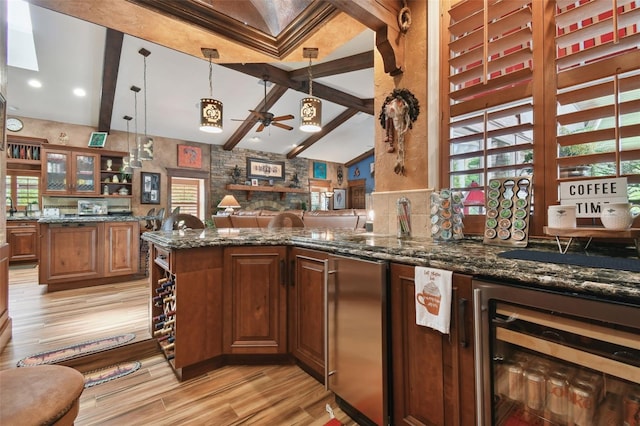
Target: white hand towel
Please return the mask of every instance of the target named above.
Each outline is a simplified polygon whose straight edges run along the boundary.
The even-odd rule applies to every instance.
[[[452,282],[452,271],[423,267],[415,267],[415,296],[416,324],[432,328],[444,334],[449,334],[450,324],[451,304]]]

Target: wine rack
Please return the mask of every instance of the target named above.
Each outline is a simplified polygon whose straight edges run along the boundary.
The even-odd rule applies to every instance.
[[[172,361],[175,357],[176,319],[176,293],[175,276],[167,272],[165,276],[157,280],[155,290],[155,294],[152,299],[153,311],[156,315],[152,317],[153,331],[153,335],[158,342],[168,361]]]

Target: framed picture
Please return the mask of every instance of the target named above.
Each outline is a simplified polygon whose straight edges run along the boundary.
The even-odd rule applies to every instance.
[[[161,177],[160,173],[141,172],[141,204],[160,204],[160,187]]]
[[[200,147],[191,146],[187,145],[178,145],[178,158],[177,162],[178,167],[194,168],[201,169],[202,167],[202,151]]]
[[[333,204],[333,205],[334,210],[343,209],[347,208],[346,207],[346,190],[344,189],[334,189]]]
[[[285,172],[285,166],[284,161],[272,161],[247,157],[247,178],[260,178],[284,180]]]
[[[313,177],[319,179],[326,179],[327,173],[327,167],[326,163],[320,162],[313,162]]]
[[[88,145],[90,147],[96,147],[100,148],[104,147],[106,142],[107,136],[107,132],[92,132],[89,140]]]
[[[251,186],[258,186],[258,179],[254,178],[252,179],[251,180]]]

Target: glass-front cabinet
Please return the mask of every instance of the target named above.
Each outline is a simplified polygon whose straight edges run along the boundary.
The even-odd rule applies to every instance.
[[[64,150],[54,150],[44,149],[42,157],[44,162],[42,171],[43,179],[43,194],[52,195],[98,195],[99,163],[99,154],[76,152]]]

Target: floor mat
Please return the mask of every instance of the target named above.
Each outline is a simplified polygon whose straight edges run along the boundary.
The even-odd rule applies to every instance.
[[[619,258],[604,256],[594,256],[582,254],[563,254],[556,252],[547,252],[532,250],[513,250],[498,254],[499,257],[510,259],[526,260],[561,264],[565,264],[588,267],[640,272],[640,260],[636,258]]]
[[[46,364],[53,364],[75,358],[99,352],[119,346],[123,345],[131,341],[135,338],[135,334],[129,333],[84,342],[69,346],[39,353],[29,356],[18,361],[17,366],[22,367]]]
[[[141,367],[141,363],[138,361],[133,361],[129,362],[125,362],[114,365],[89,372],[83,374],[85,379],[85,383],[84,387],[87,388],[108,382],[115,379],[126,376],[136,371]]]

